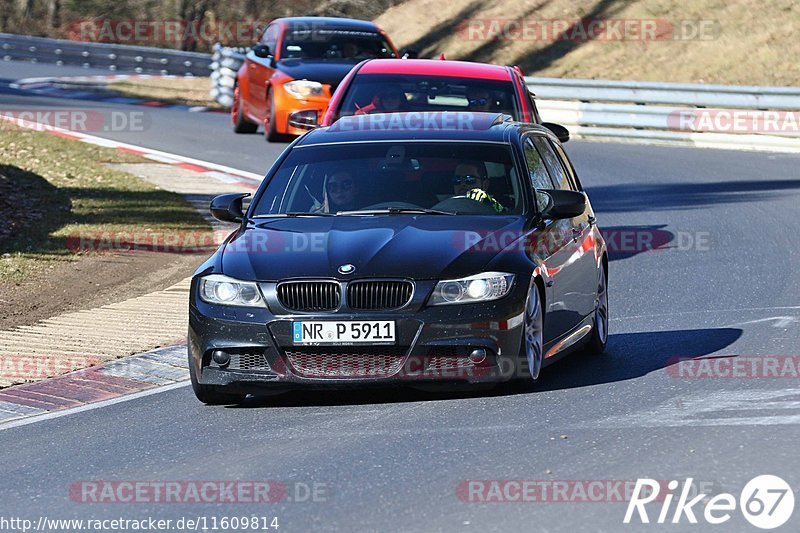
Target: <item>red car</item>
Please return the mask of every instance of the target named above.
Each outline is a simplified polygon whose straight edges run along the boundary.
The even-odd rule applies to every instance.
[[[528,89],[519,68],[479,63],[443,60],[415,59],[390,60],[370,59],[360,63],[345,77],[332,97],[321,123],[322,126],[329,126],[342,116],[376,113],[399,112],[469,111],[484,112],[500,112],[510,115],[514,120],[530,123],[540,123],[552,130],[563,143],[569,138],[569,133],[563,126],[542,122],[532,94]]]
[[[293,17],[273,20],[265,30],[260,39],[247,54],[237,76],[231,115],[234,132],[239,133],[254,133],[262,125],[268,141],[287,140],[292,136],[300,135],[315,127],[332,94],[340,82],[355,65],[367,58],[398,58],[398,52],[382,29],[372,22],[352,19],[317,17]]]

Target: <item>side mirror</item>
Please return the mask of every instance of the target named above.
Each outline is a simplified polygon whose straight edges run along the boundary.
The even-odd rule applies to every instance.
[[[548,129],[555,134],[559,141],[563,143],[567,142],[570,138],[569,132],[567,128],[559,124],[553,123],[545,122],[541,125]]]
[[[248,193],[231,193],[217,196],[213,199],[210,205],[210,211],[213,217],[221,221],[237,223],[241,222],[244,218],[242,206],[243,199],[251,195]]]
[[[406,48],[404,48],[400,50],[400,54],[401,58],[406,59],[415,59],[419,57],[419,53],[417,50]]]
[[[547,205],[541,211],[541,218],[555,220],[573,218],[581,215],[585,212],[586,206],[586,196],[582,193],[569,190],[560,190],[548,189],[546,190],[537,190],[535,194],[546,195],[548,199]]]
[[[261,58],[270,58],[272,54],[268,45],[260,44],[256,44],[251,48],[255,56]]]

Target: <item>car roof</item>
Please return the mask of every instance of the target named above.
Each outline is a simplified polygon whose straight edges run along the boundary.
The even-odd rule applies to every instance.
[[[357,74],[415,74],[433,76],[441,76],[488,79],[502,81],[508,81],[512,79],[508,67],[497,65],[459,61],[424,59],[372,59],[365,62],[359,70]]]
[[[374,114],[342,117],[329,127],[322,127],[311,131],[298,140],[296,146],[304,146],[350,142],[397,141],[411,140],[508,142],[509,135],[532,131],[546,134],[550,131],[538,125],[514,122],[510,116],[498,113],[458,112],[419,112]]]
[[[380,30],[378,25],[370,21],[346,18],[332,17],[323,17],[305,16],[303,17],[288,17],[276,19],[274,22],[278,22],[290,28],[302,28],[307,30],[325,27],[344,29],[358,29],[372,32],[376,32]]]

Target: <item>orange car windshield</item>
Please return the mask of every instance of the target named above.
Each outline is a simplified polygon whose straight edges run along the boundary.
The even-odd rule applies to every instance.
[[[289,30],[284,38],[281,59],[311,59],[334,60],[338,59],[357,60],[373,58],[391,58],[396,57],[392,48],[380,34],[372,32],[350,30],[320,29]]]

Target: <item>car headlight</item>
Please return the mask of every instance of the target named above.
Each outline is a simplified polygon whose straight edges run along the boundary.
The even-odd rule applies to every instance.
[[[222,305],[257,307],[264,307],[264,301],[256,283],[252,282],[238,280],[219,274],[213,274],[201,278],[199,282],[199,295],[202,300],[207,303]]]
[[[497,272],[487,272],[465,278],[452,280],[446,280],[438,282],[430,299],[430,305],[441,305],[469,303],[495,300],[506,296],[510,291],[514,281],[514,274]]]
[[[310,96],[319,96],[323,94],[323,88],[321,83],[313,81],[303,80],[293,80],[283,84],[283,86],[289,94],[297,98],[306,98]]]

